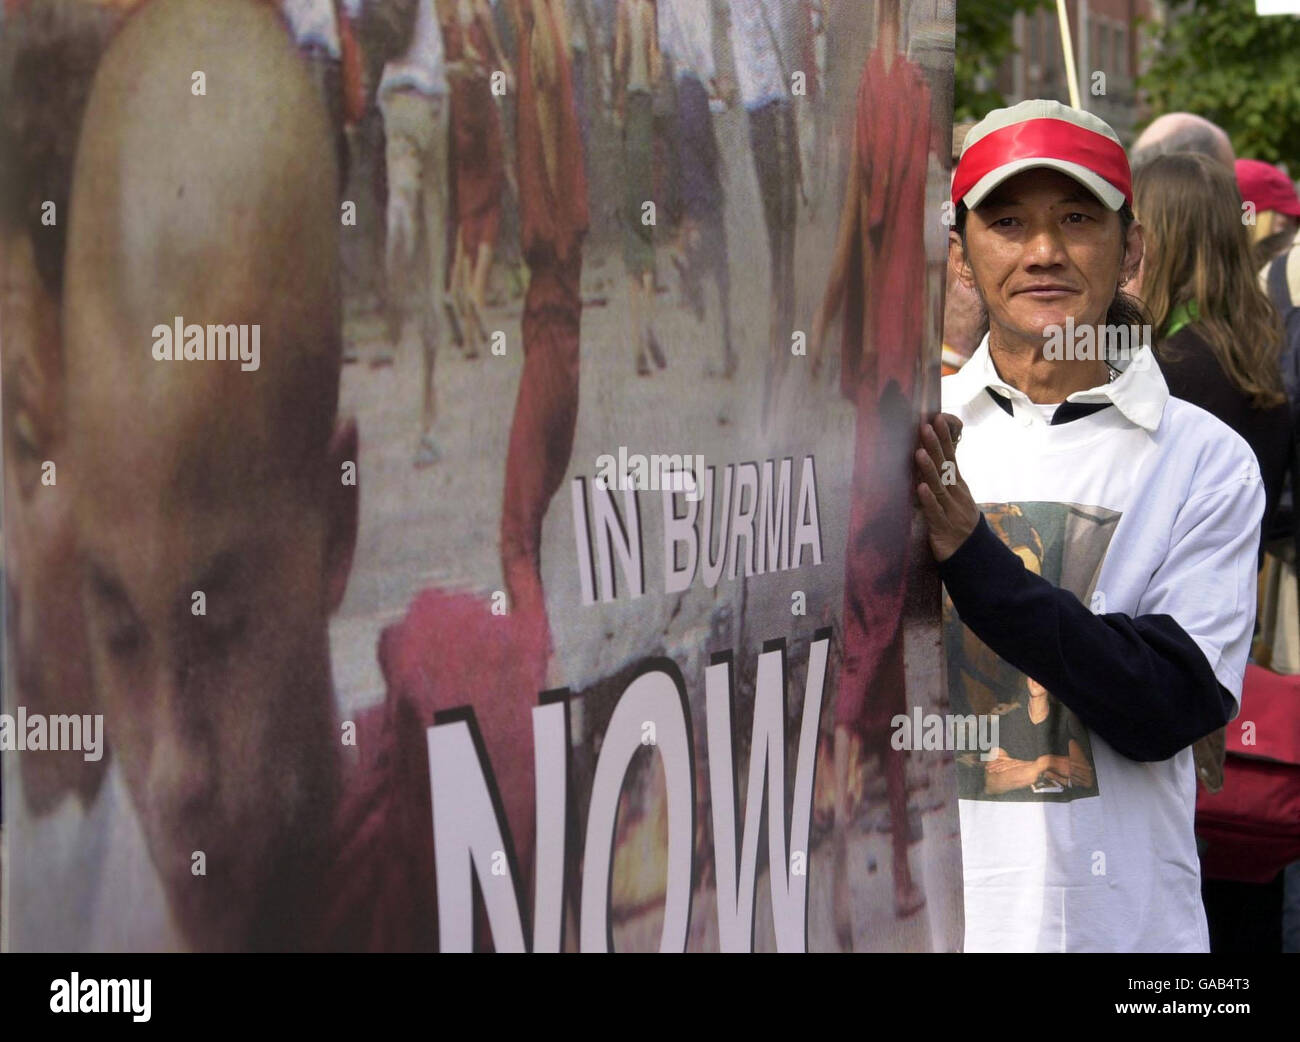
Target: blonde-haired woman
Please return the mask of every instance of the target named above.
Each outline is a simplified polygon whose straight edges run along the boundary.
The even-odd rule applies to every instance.
[[[1132,291],[1143,300],[1152,320],[1155,353],[1171,393],[1211,412],[1248,441],[1258,459],[1267,497],[1263,526],[1266,534],[1292,457],[1292,423],[1280,373],[1281,327],[1275,310],[1260,286],[1234,175],[1211,158],[1196,153],[1173,153],[1158,157],[1141,168],[1134,181],[1135,212],[1144,229],[1145,253]]]

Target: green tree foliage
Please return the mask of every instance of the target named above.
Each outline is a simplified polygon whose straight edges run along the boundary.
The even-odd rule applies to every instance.
[[[1030,13],[1049,5],[1053,0],[958,0],[956,15],[955,95],[954,101],[955,122],[980,119],[992,109],[1005,106],[1006,100],[996,88],[996,74],[1017,50],[1013,38],[1013,17],[1018,12]]]
[[[1191,111],[1214,121],[1227,131],[1239,156],[1286,164],[1293,177],[1300,173],[1300,16],[1256,16],[1254,0],[1189,0],[1172,11],[1164,26],[1146,26],[1148,70],[1138,81],[1148,98],[1152,116],[1174,111]]]

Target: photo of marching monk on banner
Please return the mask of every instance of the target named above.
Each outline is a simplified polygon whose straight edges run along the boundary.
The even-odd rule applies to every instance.
[[[474,359],[487,344],[488,334],[484,317],[488,279],[501,222],[506,177],[502,123],[496,96],[489,81],[494,72],[503,77],[506,89],[511,87],[513,74],[498,38],[489,0],[439,0],[440,18],[451,86],[450,157],[455,220],[455,246],[451,270],[451,294],[466,340],[466,356]]]
[[[827,326],[843,309],[841,392],[856,405],[855,461],[845,577],[844,658],[835,710],[834,758],[837,823],[850,820],[849,775],[862,755],[878,755],[886,780],[890,806],[895,913],[902,918],[916,913],[926,902],[909,864],[910,833],[904,756],[889,748],[891,720],[906,711],[901,622],[913,543],[913,498],[907,481],[914,444],[910,430],[922,415],[915,397],[923,368],[924,316],[919,308],[899,308],[898,300],[922,301],[927,291],[923,231],[927,161],[936,144],[932,127],[930,90],[922,70],[901,51],[901,6],[898,0],[880,0],[877,45],[868,58],[859,83],[848,179],[830,281],[813,323],[810,353],[814,374],[820,369]],[[851,947],[846,835],[841,830],[835,839],[836,923],[842,945]]]

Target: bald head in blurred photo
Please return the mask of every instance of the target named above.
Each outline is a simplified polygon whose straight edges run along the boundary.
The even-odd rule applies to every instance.
[[[131,18],[103,59],[89,103],[75,171],[64,312],[71,452],[83,477],[75,496],[83,597],[96,695],[173,915],[189,946],[220,949],[292,946],[323,863],[340,776],[327,625],[346,588],[356,532],[356,488],[339,480],[342,468],[356,457],[356,427],[336,422],[341,352],[336,157],[325,105],[273,9],[248,0],[153,0]],[[171,352],[158,351],[159,328],[184,333]],[[258,344],[256,367],[230,346]]]

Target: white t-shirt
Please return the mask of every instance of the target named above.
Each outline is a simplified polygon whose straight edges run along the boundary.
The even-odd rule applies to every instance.
[[[1219,681],[1238,701],[1253,628],[1258,537],[1265,496],[1255,456],[1245,441],[1208,412],[1170,396],[1158,367],[1145,346],[1111,384],[1070,395],[1067,401],[1112,405],[1055,425],[1024,395],[1000,380],[989,356],[987,336],[966,367],[942,382],[943,409],[963,419],[957,465],[993,528],[1033,571],[1075,594],[1095,612],[1171,616],[1203,651]],[[963,788],[959,804],[963,843],[967,951],[1208,951],[1208,937],[1193,828],[1196,782],[1190,747],[1163,762],[1141,763],[1123,757],[1054,701],[1060,723],[1056,747],[1035,746],[1026,714],[1026,679],[954,623],[945,628],[954,711],[986,711],[997,702],[1003,744],[1019,740],[1032,752],[1007,754],[1028,763],[1036,750],[1086,760],[1093,782],[1077,786],[1046,773],[1015,791],[991,791],[982,765],[966,762],[981,783]],[[1011,416],[987,393],[990,386],[1011,401]]]
[[[1033,407],[1038,412],[1044,423],[1050,425],[1059,406],[1058,403],[1041,404],[1035,403]]]
[[[772,101],[788,99],[790,86],[786,79],[786,68],[793,69],[793,35],[789,28],[787,8],[780,0],[731,0],[731,30],[736,76],[743,103],[747,109],[756,109]]]
[[[301,47],[314,46],[322,48],[331,58],[338,59],[341,54],[340,39],[332,0],[281,0],[281,9],[289,24],[296,43]]]
[[[431,97],[445,95],[449,90],[446,74],[444,44],[433,0],[421,0],[418,7],[412,39],[405,54],[401,58],[387,63],[382,74],[379,90],[381,95],[395,89],[409,88]]]
[[[715,78],[715,67],[712,48],[712,8],[710,3],[701,3],[696,0],[660,0],[658,7],[658,31],[660,51],[673,60],[678,78],[693,74],[704,84]]]

